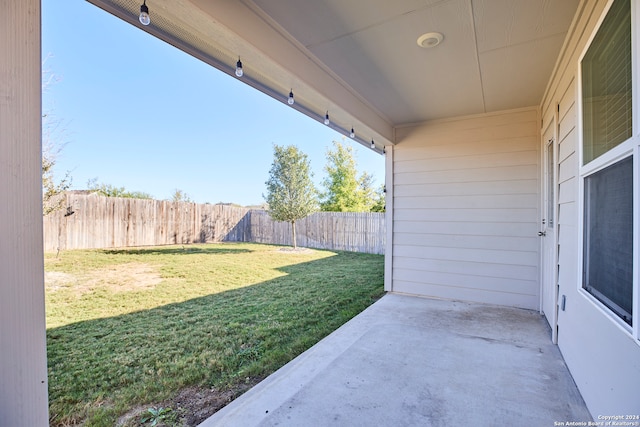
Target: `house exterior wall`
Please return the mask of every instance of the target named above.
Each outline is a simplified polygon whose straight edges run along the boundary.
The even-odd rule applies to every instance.
[[[537,227],[539,203],[539,117],[537,108],[524,109],[422,124],[397,129],[393,158],[393,247],[392,290],[396,292],[536,309],[540,308],[539,279],[539,240]]]
[[[558,110],[558,157],[557,174],[558,196],[557,205],[558,231],[558,272],[559,298],[566,297],[565,309],[558,311],[557,330],[559,347],[591,413],[596,420],[599,415],[640,415],[640,398],[637,392],[640,381],[640,344],[581,289],[580,238],[581,232],[579,228],[581,211],[579,160],[580,129],[579,116],[579,61],[607,5],[608,1],[589,0],[582,2],[543,100],[541,112],[544,121],[550,120]],[[639,115],[636,108],[633,115]]]
[[[3,2],[0,17],[0,237],[0,343],[0,426],[48,426],[47,379],[44,297],[44,267],[42,243],[41,114],[40,0],[23,0]]]

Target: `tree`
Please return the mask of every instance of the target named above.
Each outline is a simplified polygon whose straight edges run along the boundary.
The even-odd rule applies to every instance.
[[[328,149],[327,154],[328,163],[325,167],[326,176],[322,183],[325,190],[321,195],[321,210],[326,211],[351,212],[370,212],[376,204],[377,195],[373,188],[373,176],[365,172],[358,178],[357,173],[357,167],[353,148],[333,140],[334,150]]]
[[[295,223],[317,210],[317,193],[311,179],[310,163],[307,156],[294,146],[283,147],[274,145],[274,159],[269,174],[269,178],[266,182],[267,188],[267,196],[263,195],[269,207],[268,211],[272,219],[279,221],[288,221],[291,225],[293,246],[297,249]]]
[[[386,191],[384,184],[381,184],[375,192],[374,197],[374,202],[371,208],[370,212],[386,212],[386,201],[385,197]]]
[[[52,113],[44,113],[42,116],[42,189],[43,215],[46,215],[63,207],[65,200],[63,193],[71,187],[72,179],[69,171],[67,171],[62,179],[57,181],[55,177],[54,168],[56,164],[57,157],[64,147],[64,131],[62,127],[62,122],[54,117]],[[55,75],[50,71],[44,68],[43,73],[42,92],[45,93],[56,80]],[[43,69],[46,62],[46,58],[42,63]]]
[[[182,190],[178,189],[175,189],[172,195],[171,200],[173,202],[180,202],[193,203],[193,201],[187,193]]]
[[[90,191],[97,194],[108,197],[134,198],[137,199],[153,199],[153,196],[148,193],[137,191],[129,191],[122,187],[116,187],[110,184],[98,183],[97,178],[93,178],[87,182],[87,186]]]
[[[360,179],[360,191],[362,192],[362,196],[365,201],[366,206],[368,207],[367,211],[372,212],[385,212],[385,187],[383,183],[376,189],[373,188],[373,175],[363,172]]]
[[[43,215],[47,215],[63,207],[65,200],[63,193],[70,188],[72,181],[69,170],[67,171],[63,179],[59,181],[55,181],[54,171],[54,167],[56,163],[56,157],[62,147],[57,147],[51,140],[43,138],[42,168],[43,206]],[[44,120],[43,122],[43,130],[44,128]]]

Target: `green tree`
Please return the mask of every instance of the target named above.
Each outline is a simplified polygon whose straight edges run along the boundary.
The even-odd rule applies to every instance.
[[[139,199],[153,199],[153,196],[148,193],[137,191],[131,191],[127,190],[123,187],[117,187],[110,184],[98,183],[96,178],[92,178],[94,179],[89,180],[87,184],[88,189],[92,192],[103,196],[110,197],[132,198]]]
[[[178,189],[175,189],[172,195],[171,200],[173,202],[181,202],[192,203],[194,202],[187,193],[182,190]]]
[[[374,197],[374,202],[371,208],[371,212],[386,212],[386,201],[385,197],[386,191],[383,183],[375,192]]]
[[[57,182],[54,175],[54,167],[56,163],[56,157],[61,148],[56,146],[52,141],[47,139],[43,135],[42,169],[43,205],[43,215],[46,215],[63,207],[65,199],[62,194],[71,187],[72,180],[68,170],[63,179]]]
[[[363,203],[367,206],[367,211],[374,212],[385,212],[385,187],[383,183],[376,189],[373,188],[374,180],[373,175],[363,172],[360,178],[360,190],[362,194]]]
[[[353,148],[337,141],[333,141],[334,150],[327,149],[327,164],[324,169],[327,174],[322,183],[325,190],[321,195],[321,210],[326,211],[351,212],[369,212],[375,207],[377,198],[376,192],[373,188],[373,176],[365,172],[358,177],[357,167]]]
[[[266,182],[267,190],[267,196],[263,195],[269,207],[268,211],[272,219],[279,221],[285,221],[291,224],[293,246],[297,249],[295,223],[317,210],[317,193],[311,178],[310,164],[307,155],[294,146],[282,147],[274,144],[274,159],[269,172],[269,178]]]

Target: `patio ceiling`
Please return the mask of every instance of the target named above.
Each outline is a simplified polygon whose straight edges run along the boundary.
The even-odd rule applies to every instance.
[[[148,0],[152,24],[143,28],[137,21],[141,0],[88,0],[100,7],[232,75],[239,55],[244,65],[244,81],[283,102],[292,88],[296,98],[295,108],[320,121],[328,110],[335,129],[347,133],[353,125],[363,145],[376,139],[378,148],[394,141],[394,128],[400,125],[443,118],[539,105],[580,0],[216,0]],[[444,38],[438,46],[426,49],[418,46],[417,39],[427,32],[440,32]]]

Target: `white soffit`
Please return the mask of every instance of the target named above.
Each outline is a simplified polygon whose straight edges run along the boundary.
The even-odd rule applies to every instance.
[[[474,0],[473,3],[477,34],[478,50],[481,53],[510,46],[514,46],[533,41],[565,34],[577,9],[579,0]]]
[[[516,101],[523,106],[532,106],[539,105],[556,61],[557,55],[564,41],[564,34],[550,37],[521,44],[488,51],[480,54],[479,59],[482,71],[482,80],[485,97],[486,111],[496,111],[514,108]],[[516,76],[525,74],[522,78],[513,78]]]
[[[519,0],[473,0],[478,54],[482,73],[486,107],[489,112],[513,107],[514,99],[523,105],[539,105],[569,27],[577,8],[579,0],[537,0],[533,1]]]
[[[301,44],[396,125],[433,119],[538,105],[580,0],[394,0],[347,1],[251,0]],[[416,41],[419,36],[432,30],[444,34],[444,41],[434,49],[423,50],[417,49]]]
[[[147,0],[153,24],[145,30],[189,52],[214,65],[217,60],[231,73],[238,55],[242,57],[247,77],[269,88],[266,92],[277,98],[293,87],[296,96],[308,109],[305,113],[320,119],[326,109],[341,127],[364,129],[374,138],[393,141],[392,127],[414,122],[539,105],[547,83],[580,0],[221,0]],[[135,0],[89,0],[135,25],[140,2]],[[420,48],[415,41],[426,32],[438,32],[444,35],[443,43],[431,49]]]
[[[470,25],[471,11],[466,0],[451,0],[398,16],[380,23],[329,41],[311,46],[310,51],[327,65],[359,93],[366,94],[366,98],[396,124],[422,121],[426,119],[470,114],[484,110],[479,71],[474,47],[475,43]],[[444,39],[440,45],[430,49],[420,48],[415,41],[426,31],[436,31],[444,35]]]

